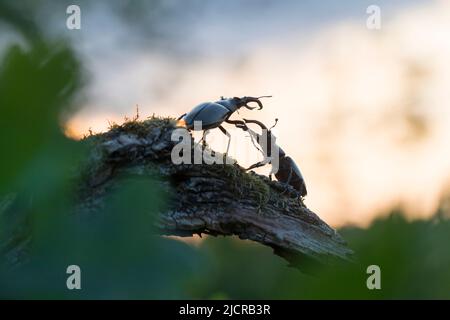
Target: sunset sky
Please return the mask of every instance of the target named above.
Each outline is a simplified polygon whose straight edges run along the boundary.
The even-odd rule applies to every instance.
[[[254,118],[271,126],[278,117],[276,132],[280,146],[298,163],[306,180],[309,193],[305,203],[326,221],[335,226],[350,224],[366,225],[376,216],[401,205],[411,218],[431,216],[449,189],[450,173],[450,92],[448,88],[450,73],[450,3],[446,1],[336,1],[261,1],[209,1],[202,6],[175,7],[178,1],[168,1],[131,21],[121,14],[120,8],[108,6],[107,2],[82,6],[82,29],[78,31],[60,31],[70,38],[81,57],[89,78],[83,98],[79,102],[80,111],[69,117],[65,125],[68,135],[80,137],[91,128],[94,132],[106,131],[109,121],[121,122],[124,116],[132,117],[138,104],[142,119],[153,114],[176,117],[202,102],[217,100],[220,96],[273,95],[271,99],[264,100],[265,108],[260,111],[243,111],[232,118]],[[256,151],[243,133],[229,128],[233,135],[231,154],[244,166],[255,161]],[[381,30],[366,29],[366,7],[376,3],[381,9]],[[226,141],[217,129],[208,138],[214,149],[224,151]],[[58,24],[50,19],[49,26]]]

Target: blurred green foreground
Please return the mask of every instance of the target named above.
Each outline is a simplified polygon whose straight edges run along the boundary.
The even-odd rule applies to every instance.
[[[62,116],[70,112],[83,84],[83,74],[80,62],[66,42],[50,42],[33,31],[33,27],[9,15],[9,23],[26,39],[25,43],[9,47],[0,62],[0,148],[1,152],[0,183],[0,299],[48,299],[52,298],[73,299],[119,298],[150,299],[200,298],[215,299],[242,298],[268,299],[335,298],[389,299],[394,298],[450,298],[450,222],[442,217],[449,214],[443,209],[430,221],[407,222],[398,211],[385,219],[378,220],[367,229],[347,228],[340,231],[358,257],[358,262],[352,265],[320,270],[313,277],[286,266],[286,262],[273,254],[270,249],[249,242],[231,238],[208,238],[195,247],[176,240],[151,236],[152,214],[164,199],[150,180],[126,183],[122,189],[111,194],[108,208],[94,217],[80,217],[71,215],[78,163],[85,155],[86,147],[65,137],[59,126]],[[81,266],[82,290],[67,290],[66,285],[66,267],[73,264]],[[368,290],[366,286],[366,267],[373,264],[381,267],[381,290]]]

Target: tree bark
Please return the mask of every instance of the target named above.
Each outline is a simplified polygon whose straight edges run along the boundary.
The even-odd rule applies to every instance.
[[[243,170],[239,165],[219,164],[188,164],[174,165],[171,160],[171,151],[176,142],[172,141],[171,136],[175,127],[172,119],[153,118],[142,122],[129,121],[120,126],[115,126],[108,132],[86,138],[85,142],[92,144],[88,162],[84,167],[86,171],[80,189],[80,206],[85,210],[95,211],[102,202],[103,197],[111,187],[120,182],[117,177],[122,176],[124,172],[142,176],[157,175],[160,186],[171,194],[169,210],[160,213],[156,223],[157,229],[163,235],[190,236],[197,234],[221,235],[226,236],[235,235],[242,239],[249,239],[271,247],[277,255],[282,256],[293,265],[301,268],[306,261],[329,265],[339,261],[351,261],[353,253],[335,230],[329,226],[304,205],[303,201],[295,191],[276,181],[270,181],[267,177]]]

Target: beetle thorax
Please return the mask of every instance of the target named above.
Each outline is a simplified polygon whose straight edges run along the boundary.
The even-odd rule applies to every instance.
[[[215,102],[225,107],[231,111],[231,112],[235,112],[235,111],[243,106],[240,98],[234,97],[236,98],[224,99]]]

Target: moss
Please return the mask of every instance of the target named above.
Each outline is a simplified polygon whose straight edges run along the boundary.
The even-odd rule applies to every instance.
[[[231,179],[233,185],[233,189],[236,195],[240,197],[245,193],[249,192],[252,197],[256,200],[261,208],[269,201],[270,197],[270,188],[263,178],[259,176],[252,172],[248,173],[242,168],[236,164],[234,165],[225,165],[221,166],[224,174]]]
[[[267,182],[260,176],[252,172],[247,172],[237,164],[236,160],[229,158],[235,164],[219,164],[208,166],[210,171],[217,174],[227,176],[231,181],[233,191],[238,198],[249,196],[255,200],[261,208],[271,199],[271,189]],[[125,118],[123,124],[111,123],[108,132],[88,136],[83,140],[88,143],[95,149],[95,145],[118,135],[125,133],[133,134],[139,137],[145,137],[153,130],[158,128],[162,129],[175,126],[176,122],[175,118],[165,117],[158,117],[153,115],[145,120],[140,122],[138,115],[131,119]],[[91,158],[91,162],[86,166],[89,168],[88,175],[94,174],[93,171],[101,169],[103,162],[103,156],[98,152],[101,152],[101,147],[99,151],[97,148],[97,156]],[[157,171],[156,167],[151,168],[152,164],[148,164],[149,171]],[[95,163],[91,163],[93,159]]]
[[[260,177],[255,174],[250,173],[245,173],[245,176],[244,181],[247,180],[248,184],[252,190],[254,190],[260,207],[263,207],[269,201],[270,197],[270,188]]]
[[[81,141],[89,152],[89,156],[79,164],[80,172],[78,179],[89,182],[92,178],[97,176],[108,175],[114,168],[108,161],[109,154],[105,148],[101,147],[102,143],[110,140],[122,134],[131,134],[140,138],[144,138],[153,133],[154,128],[162,131],[167,128],[174,127],[177,121],[174,118],[166,117],[158,117],[153,115],[142,121],[139,118],[138,114],[132,118],[125,118],[123,124],[110,123],[108,132],[94,134],[90,133],[84,137]],[[147,165],[139,168],[145,170],[145,174],[153,176],[159,176],[158,164],[147,163]],[[79,192],[81,195],[90,193],[91,191],[89,184],[79,183],[80,188]],[[159,136],[159,133],[154,134]]]
[[[169,126],[175,126],[176,120],[170,117],[158,117],[152,114],[152,116],[143,121],[139,121],[136,117],[132,119],[125,118],[125,121],[120,125],[113,123],[110,125],[109,132],[105,133],[106,137],[108,137],[122,133],[129,133],[134,134],[139,137],[144,137],[152,130],[156,128],[165,128]]]
[[[125,117],[123,124],[118,124],[114,122],[109,123],[109,130],[106,132],[94,134],[90,130],[89,134],[85,135],[82,141],[93,144],[107,140],[122,133],[126,133],[133,134],[139,137],[144,137],[155,128],[159,128],[174,127],[176,123],[176,119],[169,117],[160,117],[153,115],[146,119],[141,121],[138,116],[130,118]]]

